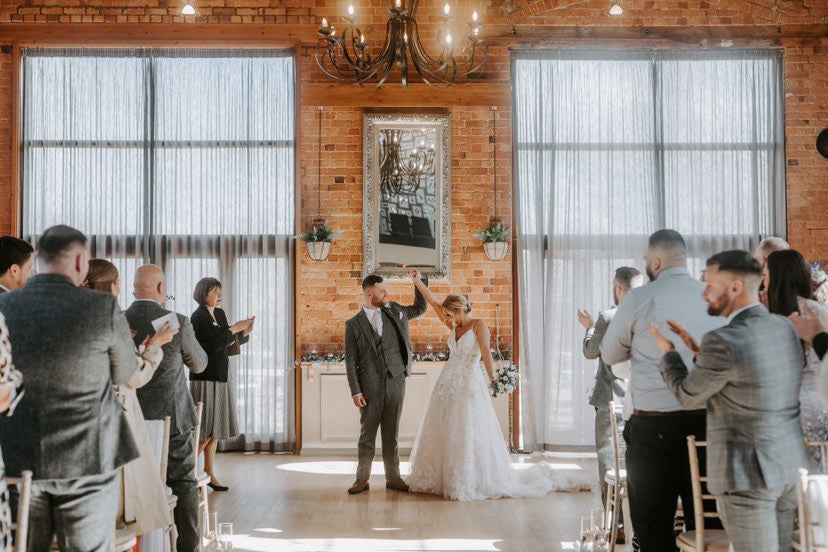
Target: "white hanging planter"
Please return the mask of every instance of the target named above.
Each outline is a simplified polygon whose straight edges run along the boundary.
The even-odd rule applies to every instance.
[[[331,242],[327,241],[310,241],[306,242],[308,254],[311,259],[315,261],[322,261],[327,259],[329,255],[331,246]]]
[[[509,243],[505,241],[494,241],[490,242],[484,242],[483,246],[486,254],[489,259],[493,261],[499,261],[505,258],[508,253],[509,247]]]

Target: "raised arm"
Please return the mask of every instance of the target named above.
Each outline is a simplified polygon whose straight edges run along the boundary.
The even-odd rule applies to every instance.
[[[609,322],[604,314],[600,313],[595,324],[586,330],[586,334],[583,343],[583,354],[588,359],[597,359],[600,355],[600,346],[608,328]]]
[[[633,325],[635,321],[636,298],[635,292],[639,290],[634,289],[628,292],[618,307],[612,321],[608,326],[599,346],[600,355],[604,363],[611,366],[630,359],[633,334]]]
[[[451,329],[451,325],[444,316],[442,306],[440,302],[430,289],[427,286],[427,282],[423,282],[420,272],[415,270],[408,273],[410,275],[415,286],[415,305],[417,297],[423,300],[423,313],[426,308],[426,303],[430,305],[441,321]]]
[[[702,340],[700,351],[695,360],[695,370],[689,372],[680,354],[673,350],[666,353],[662,359],[660,366],[660,370],[667,386],[676,397],[679,403],[686,409],[696,409],[705,407],[708,399],[717,393],[728,383],[731,353],[727,343],[714,333],[707,333]]]

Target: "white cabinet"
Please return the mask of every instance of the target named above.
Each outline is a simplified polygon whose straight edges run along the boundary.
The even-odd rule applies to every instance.
[[[359,432],[359,411],[353,404],[346,376],[344,363],[320,364],[302,363],[302,455],[356,455]],[[444,362],[423,361],[415,363],[411,375],[406,382],[406,390],[399,432],[399,448],[401,454],[408,455],[413,444],[433,388]],[[502,396],[492,400],[505,438],[508,439],[508,397]],[[378,431],[376,454],[380,454],[380,439]]]

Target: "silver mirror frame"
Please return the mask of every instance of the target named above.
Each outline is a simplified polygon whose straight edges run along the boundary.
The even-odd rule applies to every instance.
[[[380,131],[385,128],[408,128],[417,129],[425,126],[435,129],[435,149],[440,153],[435,182],[438,209],[436,215],[435,227],[440,229],[440,236],[436,243],[437,269],[420,271],[434,281],[449,281],[451,276],[451,127],[449,114],[375,113],[365,113],[363,117],[364,134],[363,139],[363,215],[364,219],[363,232],[363,276],[377,273],[390,280],[407,280],[408,276],[404,272],[379,270],[377,255],[379,243],[379,212],[381,195],[378,163]]]

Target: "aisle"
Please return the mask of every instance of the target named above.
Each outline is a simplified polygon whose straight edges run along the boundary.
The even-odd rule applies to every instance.
[[[580,516],[599,506],[600,496],[597,488],[587,493],[552,493],[542,498],[493,500],[461,503],[425,495],[403,494],[385,490],[381,462],[375,463],[370,492],[351,497],[345,492],[353,480],[355,461],[343,458],[303,457],[284,455],[231,453],[218,455],[217,462],[223,482],[232,488],[229,493],[210,493],[211,509],[218,509],[220,520],[234,522],[234,551],[336,552],[359,551],[518,551],[522,552],[572,550]],[[546,458],[558,469],[582,469],[591,474],[596,470],[596,460],[559,456]]]

